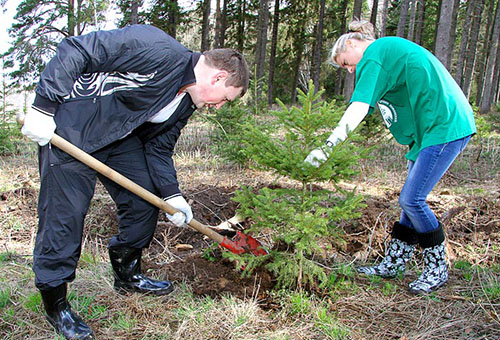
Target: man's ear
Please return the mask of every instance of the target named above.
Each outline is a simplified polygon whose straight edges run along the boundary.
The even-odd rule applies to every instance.
[[[212,77],[212,85],[219,81],[223,82],[226,80],[228,76],[228,72],[224,70],[218,70]]]

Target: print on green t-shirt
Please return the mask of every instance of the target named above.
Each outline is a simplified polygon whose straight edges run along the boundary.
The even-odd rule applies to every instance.
[[[367,47],[362,58],[356,67],[356,86],[350,102],[361,102],[369,104],[373,108],[378,107],[387,126],[397,142],[406,145],[413,145],[406,157],[411,160],[415,160],[422,149],[429,146],[448,142],[471,135],[476,132],[472,109],[461,89],[438,59],[428,51],[415,43],[396,37],[385,37],[376,40]]]

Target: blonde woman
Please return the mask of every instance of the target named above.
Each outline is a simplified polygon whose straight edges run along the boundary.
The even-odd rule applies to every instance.
[[[328,158],[328,151],[340,141],[345,140],[348,131],[356,128],[363,119],[377,107],[385,123],[398,143],[411,147],[406,156],[408,160],[408,175],[400,194],[399,203],[402,210],[400,218],[394,225],[384,259],[376,266],[358,268],[359,272],[370,276],[393,277],[405,270],[406,263],[410,260],[417,244],[423,249],[424,269],[419,278],[409,284],[410,291],[415,294],[432,292],[445,284],[448,279],[448,270],[445,258],[444,232],[441,224],[426,202],[427,196],[465,147],[476,130],[472,109],[463,93],[446,69],[435,56],[417,44],[398,37],[375,38],[373,25],[365,21],[352,21],[349,26],[350,32],[341,36],[334,45],[331,52],[331,62],[356,75],[356,85],[349,105],[339,124],[322,147],[311,152],[305,161],[316,166]]]

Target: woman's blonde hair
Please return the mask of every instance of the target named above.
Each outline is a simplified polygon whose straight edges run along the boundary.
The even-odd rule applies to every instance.
[[[346,41],[349,40],[354,39],[362,41],[373,41],[376,39],[375,34],[375,30],[373,24],[367,21],[363,20],[353,20],[349,25],[349,32],[342,35],[335,43],[332,48],[330,53],[329,60],[335,67],[339,67],[335,60],[339,54],[345,52],[347,47]]]

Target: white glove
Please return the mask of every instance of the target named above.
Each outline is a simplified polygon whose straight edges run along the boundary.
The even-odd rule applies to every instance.
[[[56,125],[54,120],[53,115],[40,109],[36,108],[32,106],[28,110],[26,115],[24,119],[24,124],[21,131],[26,136],[32,140],[38,142],[39,145],[42,146],[46,145],[52,137],[56,128]]]
[[[166,212],[166,217],[174,224],[178,227],[182,227],[185,224],[189,224],[189,223],[193,217],[193,214],[191,208],[184,198],[180,194],[179,196],[175,196],[171,198],[165,199],[166,204],[167,203],[179,211],[171,215]]]
[[[319,167],[323,162],[327,160],[328,156],[321,146],[320,148],[315,149],[309,153],[309,155],[305,158],[304,162],[308,163],[316,167]]]
[[[308,155],[304,161],[316,167],[317,167],[326,160],[327,160],[329,152],[333,147],[347,138],[347,133],[354,130],[361,122],[368,113],[370,108],[369,104],[361,102],[352,102],[349,106],[339,122],[338,126],[334,130],[325,142],[325,146],[315,149]]]

